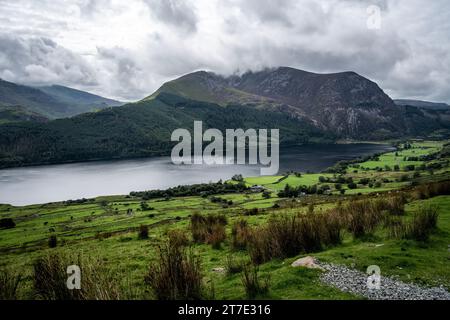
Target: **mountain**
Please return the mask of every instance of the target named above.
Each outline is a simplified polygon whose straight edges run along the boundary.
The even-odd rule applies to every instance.
[[[203,120],[205,129],[216,128],[220,130],[239,128],[280,128],[281,145],[323,142],[331,142],[341,138],[373,140],[410,137],[449,136],[450,112],[430,110],[407,106],[398,106],[373,82],[353,72],[329,74],[317,74],[290,68],[280,68],[247,73],[239,76],[225,77],[207,72],[195,72],[165,84],[153,94],[139,102],[64,119],[53,120],[46,123],[28,122],[0,124],[0,167],[106,159],[116,159],[168,155],[174,143],[170,142],[171,132],[178,128],[192,129],[194,120]],[[54,91],[67,92],[54,87],[51,95],[41,90],[37,91],[60,102],[63,94],[56,100]],[[72,99],[81,99],[78,94]]]
[[[97,106],[100,108],[113,107],[123,105],[124,103],[115,100],[104,98],[103,97],[86,92],[58,85],[49,86],[37,87],[40,90],[47,94],[56,98],[60,101],[64,102],[70,105],[91,106],[94,108]]]
[[[439,103],[424,101],[418,100],[398,99],[393,101],[400,106],[408,106],[432,110],[450,110],[450,105],[449,105],[445,103]]]
[[[27,109],[20,106],[4,106],[0,105],[0,124],[16,122],[24,122],[28,121],[37,122],[47,122],[49,119],[35,112],[27,110]]]
[[[353,72],[346,72],[330,74],[318,74],[286,67],[281,67],[276,69],[269,69],[258,72],[248,72],[240,76],[234,76],[226,77],[203,71],[192,73],[165,84],[153,95],[143,100],[152,99],[156,95],[162,92],[171,93],[191,99],[216,103],[221,105],[236,104],[251,106],[260,109],[281,111],[313,123],[319,129],[330,132],[344,138],[373,139],[398,136],[403,133],[407,133],[410,129],[402,116],[403,110],[390,99],[377,84]]]
[[[174,144],[170,141],[172,132],[178,128],[193,129],[194,120],[203,120],[205,129],[214,127],[224,132],[228,128],[280,128],[280,140],[283,145],[296,143],[323,142],[331,142],[336,138],[319,130],[310,123],[281,112],[257,110],[251,107],[240,105],[229,105],[225,107],[216,104],[196,101],[166,93],[160,93],[149,100],[81,115],[70,118],[54,120],[47,123],[25,122],[0,125],[0,167],[9,167],[25,165],[109,159],[117,159],[168,155]]]
[[[121,104],[120,102],[93,95],[77,90],[65,87],[57,86],[37,88],[17,84],[5,81],[0,79],[0,104],[7,106],[21,106],[29,111],[37,113],[52,119],[69,117],[83,113],[93,111],[111,106],[116,106]]]

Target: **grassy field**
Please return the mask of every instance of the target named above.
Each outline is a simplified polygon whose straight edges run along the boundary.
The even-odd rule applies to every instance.
[[[444,148],[444,142],[414,142],[409,149],[384,154],[375,159],[348,165],[345,173],[309,174],[246,178],[245,182],[248,186],[261,185],[271,192],[269,198],[261,193],[222,194],[214,196],[224,200],[219,202],[213,200],[211,196],[198,196],[145,200],[139,197],[126,196],[102,197],[73,203],[69,202],[19,207],[0,205],[0,219],[12,218],[15,224],[13,229],[0,229],[0,268],[6,268],[22,275],[17,295],[21,299],[37,299],[33,285],[33,264],[40,257],[55,253],[74,254],[99,259],[114,276],[122,292],[121,298],[140,299],[154,299],[154,294],[144,280],[150,264],[156,257],[156,248],[164,243],[170,230],[181,230],[191,237],[190,228],[192,215],[222,214],[227,217],[226,238],[217,249],[208,244],[192,244],[192,251],[200,257],[205,286],[214,288],[214,297],[218,299],[246,299],[241,273],[226,275],[221,270],[227,266],[227,259],[231,256],[238,261],[250,261],[248,250],[236,251],[231,247],[232,226],[236,221],[244,219],[253,228],[266,225],[272,217],[293,214],[305,214],[309,211],[319,214],[356,199],[373,199],[387,197],[390,192],[404,188],[412,189],[423,183],[448,180],[450,176],[450,170],[447,157],[441,157],[428,161],[407,161],[404,157],[417,157],[436,154]],[[367,237],[357,239],[348,231],[343,232],[342,244],[315,252],[298,252],[297,256],[274,259],[258,266],[261,278],[270,277],[270,290],[259,298],[278,299],[360,299],[319,282],[320,271],[303,268],[294,268],[289,265],[298,258],[310,254],[324,261],[348,265],[364,272],[368,265],[380,265],[383,274],[396,275],[403,281],[419,283],[428,286],[443,285],[450,290],[450,251],[450,196],[444,195],[424,199],[411,199],[406,205],[406,215],[401,218],[408,222],[415,212],[424,205],[435,205],[439,211],[438,229],[428,241],[421,241],[390,238],[385,227],[379,227]],[[330,191],[326,194],[305,195],[294,199],[280,198],[277,193],[287,185],[292,187],[307,186],[327,187]],[[436,165],[432,171],[426,167],[412,171],[404,171],[406,166],[432,163],[440,163],[439,169]],[[148,226],[148,239],[139,240],[138,232],[141,226]],[[55,248],[48,247],[50,236],[56,236],[57,244]],[[356,184],[352,187],[347,183],[349,178]],[[345,183],[336,182],[338,178],[347,179]],[[398,171],[393,170],[395,164],[399,165]],[[382,170],[387,165],[391,170]]]

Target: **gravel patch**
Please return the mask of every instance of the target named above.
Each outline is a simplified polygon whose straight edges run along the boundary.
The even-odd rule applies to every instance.
[[[385,277],[381,276],[379,289],[369,289],[367,285],[368,275],[362,272],[341,265],[337,265],[317,262],[325,271],[320,278],[322,282],[335,287],[345,292],[351,293],[365,297],[371,300],[450,300],[450,294],[443,286],[430,288],[423,287],[413,284],[403,282],[390,277]]]

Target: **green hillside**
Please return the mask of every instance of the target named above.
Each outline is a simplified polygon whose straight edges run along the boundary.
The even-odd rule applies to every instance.
[[[41,122],[45,122],[49,119],[37,113],[26,109],[20,106],[4,106],[0,105],[0,125],[5,123],[22,122],[28,121]]]
[[[333,139],[307,123],[278,112],[270,112],[256,111],[252,108],[235,105],[224,107],[214,104],[189,100],[168,94],[161,94],[154,99],[124,106],[119,108],[111,108],[94,113],[90,113],[67,119],[54,120],[48,123],[21,123],[0,125],[0,167],[62,162],[143,157],[169,154],[173,145],[170,141],[171,133],[178,128],[193,128],[194,120],[203,120],[205,127],[217,128],[223,132],[228,128],[280,128],[281,144],[294,143],[307,143],[311,138],[316,141]]]
[[[87,112],[106,108],[112,106],[117,106],[122,104],[120,102],[108,99],[70,88],[60,86],[56,86],[36,88],[5,81],[0,79],[0,104],[7,106],[21,106],[31,112],[40,114],[51,119],[70,117]]]

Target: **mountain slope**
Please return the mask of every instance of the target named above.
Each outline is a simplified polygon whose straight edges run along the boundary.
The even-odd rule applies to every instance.
[[[123,105],[124,103],[115,100],[109,99],[96,95],[86,92],[62,86],[56,85],[51,86],[37,87],[40,90],[56,98],[60,101],[68,104],[84,106],[98,106],[103,108],[107,107],[111,107]]]
[[[235,103],[271,110],[278,110],[314,123],[317,128],[336,134],[344,138],[373,139],[398,136],[407,133],[409,129],[402,116],[402,110],[381,90],[377,84],[353,72],[347,72],[331,74],[317,74],[286,67],[274,69],[269,69],[258,72],[249,72],[239,76],[224,77],[208,72],[195,72],[165,84],[155,93],[166,92],[197,100],[213,102],[223,105]]]
[[[110,106],[111,100],[88,94],[81,94],[81,92],[73,89],[62,87],[47,87],[43,89],[31,87],[8,82],[0,79],[0,104],[8,106],[21,106],[30,111],[35,112],[50,118],[61,118],[73,116],[79,114],[104,108]],[[114,105],[121,104],[114,101]],[[83,97],[77,99],[77,95]],[[96,101],[99,103],[94,103],[90,101]]]
[[[162,93],[152,99],[116,108],[110,108],[94,113],[80,115],[72,118],[55,120],[48,123],[16,123],[0,125],[0,167],[8,167],[24,165],[107,159],[115,159],[152,156],[169,154],[173,144],[170,140],[172,131],[178,128],[193,129],[194,120],[204,120],[204,128],[216,128],[224,132],[228,128],[280,128],[281,144],[296,143],[306,143],[310,141],[331,141],[335,137],[324,134],[309,123],[280,112],[267,112],[240,105],[230,105],[225,107],[214,104],[190,100],[170,94]]]
[[[16,122],[24,122],[28,121],[37,122],[47,122],[49,119],[35,112],[27,110],[27,109],[20,106],[4,106],[0,105],[0,124]]]
[[[424,101],[418,100],[398,99],[393,101],[400,106],[410,106],[415,107],[432,110],[450,110],[450,105],[449,105],[445,103],[439,103]]]

